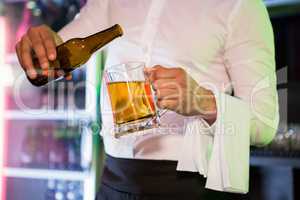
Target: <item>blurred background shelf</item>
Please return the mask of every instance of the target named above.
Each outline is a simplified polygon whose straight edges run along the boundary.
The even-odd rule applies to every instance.
[[[250,161],[251,166],[262,167],[274,166],[279,167],[287,167],[296,168],[300,168],[300,158],[281,157],[277,157],[271,156],[273,157],[261,156],[251,156]]]
[[[7,177],[20,178],[41,179],[55,179],[71,181],[84,181],[91,175],[89,172],[81,171],[75,172],[77,171],[60,170],[36,169],[16,168],[4,168],[3,170],[3,174]]]

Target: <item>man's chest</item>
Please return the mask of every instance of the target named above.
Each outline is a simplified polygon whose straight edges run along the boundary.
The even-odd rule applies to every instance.
[[[201,1],[189,1],[189,3],[181,1],[167,1],[158,17],[159,19],[154,28],[156,29],[154,37],[150,37],[146,39],[146,43],[151,43],[152,48],[151,53],[157,56],[167,56],[179,59],[187,59],[194,60],[203,64],[206,65],[214,61],[217,56],[223,49],[226,38],[226,20],[219,17],[219,13],[208,4],[201,3]],[[135,52],[137,55],[143,52],[136,53],[138,52],[132,49],[136,47],[138,48],[145,46],[145,42],[143,38],[145,31],[149,31],[146,24],[152,21],[148,19],[151,5],[151,1],[139,1],[113,0],[110,5],[110,15],[109,19],[111,24],[118,23],[124,27],[125,33],[121,43],[127,43],[127,49],[126,53]],[[130,43],[133,45],[128,45]]]

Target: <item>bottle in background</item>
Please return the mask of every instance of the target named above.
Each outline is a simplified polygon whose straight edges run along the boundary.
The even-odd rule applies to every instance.
[[[46,125],[42,127],[42,141],[43,147],[42,147],[44,159],[43,167],[48,168],[49,164],[49,157],[50,149],[50,145],[52,138],[51,127],[50,125]]]
[[[45,200],[51,200],[55,199],[56,183],[56,181],[52,179],[49,179],[47,182],[47,189],[45,195]]]
[[[83,186],[82,182],[74,181],[54,180],[51,179],[47,181],[47,189],[45,193],[45,200],[83,200]]]
[[[67,96],[66,103],[66,109],[71,110],[79,109],[81,108],[77,108],[75,102],[75,88],[74,83],[76,82],[67,82],[66,87],[67,91],[66,89],[66,98]],[[82,84],[80,83],[75,83],[78,84]]]
[[[56,167],[56,163],[57,157],[56,159],[57,153],[56,146],[56,142],[55,135],[54,137],[55,132],[54,128],[50,128],[52,129],[48,129],[48,132],[50,136],[49,139],[48,144],[49,148],[48,153],[48,168],[51,169],[55,169]]]
[[[75,146],[76,162],[76,169],[81,170],[82,170],[81,163],[82,158],[81,155],[81,138],[82,140],[80,129],[78,125],[75,128],[74,126],[74,131],[75,135],[74,140]]]
[[[83,191],[82,184],[83,183],[79,182],[70,181],[69,183],[68,181],[67,188],[67,192],[66,196],[68,200],[82,200],[83,198]]]
[[[75,200],[79,199],[77,195],[76,197],[76,182],[73,182],[71,181],[67,183],[67,192],[66,194],[67,200]]]
[[[84,98],[86,95],[86,79],[85,74],[86,76],[85,69],[81,68],[79,70],[75,70],[73,74],[71,75],[75,74],[77,76],[72,76],[72,80],[74,81],[68,82],[68,84],[71,84],[69,89],[68,92],[69,92],[68,97],[68,104],[70,108],[77,109],[85,109],[85,98]]]
[[[48,84],[45,88],[47,89],[48,99],[47,106],[48,104],[47,110],[55,110],[57,108],[57,104],[56,95],[57,97],[56,89],[56,85],[53,83]]]
[[[22,143],[22,147],[20,159],[22,168],[23,167],[34,167],[36,163],[35,157],[36,158],[37,145],[36,136],[34,132],[32,127],[28,127],[26,131],[26,135],[25,138]]]
[[[66,94],[65,90],[66,84],[65,82],[58,82],[56,83],[57,93],[57,110],[65,110],[66,108]]]
[[[63,164],[64,158],[64,145],[61,140],[61,139],[63,136],[63,129],[62,129],[60,124],[55,127],[55,128],[53,132],[53,138],[51,142],[51,145],[49,155],[49,168],[54,169],[64,169],[64,162]]]
[[[66,181],[62,180],[57,180],[56,182],[55,197],[54,199],[57,200],[65,200],[66,198],[67,188]]]
[[[48,89],[47,87],[43,87],[42,89],[41,87],[40,96],[40,109],[44,109],[45,110],[49,109],[49,105],[48,94]]]
[[[76,170],[76,154],[75,137],[74,130],[72,126],[68,126],[66,130],[67,133],[66,142],[65,146],[67,147],[68,157],[67,168],[70,170]]]
[[[92,160],[92,150],[93,152],[92,146],[93,142],[92,137],[93,139],[92,133],[89,129],[87,123],[84,123],[84,122],[80,125],[81,141],[80,149],[81,159],[81,165],[82,169],[86,170],[90,168]]]
[[[48,138],[47,135],[48,133],[45,128],[42,125],[35,128],[36,141],[37,145],[35,157],[36,163],[35,162],[35,167],[42,168],[46,168],[48,165],[48,140],[47,142]]]

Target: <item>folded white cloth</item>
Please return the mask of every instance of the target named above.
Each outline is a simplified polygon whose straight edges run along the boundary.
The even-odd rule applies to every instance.
[[[250,110],[246,103],[239,99],[223,93],[215,94],[218,114],[216,122],[211,127],[202,118],[194,118],[187,123],[183,146],[178,161],[177,171],[189,171],[198,172],[207,178],[206,187],[213,190],[238,193],[247,193],[249,186],[249,160],[250,138]]]

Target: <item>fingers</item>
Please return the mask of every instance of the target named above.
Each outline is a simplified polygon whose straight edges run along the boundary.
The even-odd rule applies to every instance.
[[[163,67],[159,65],[156,65],[156,66],[149,68],[145,68],[145,75],[151,80],[149,81],[153,81],[157,79],[174,79],[181,74],[182,74],[183,70],[184,69],[178,68],[169,68]]]
[[[54,32],[50,31],[52,30],[46,26],[42,25],[43,26],[34,27],[30,28],[27,32],[22,38],[16,45],[16,52],[20,63],[22,67],[29,77],[29,78],[34,79],[37,75],[37,71],[41,71],[43,75],[54,75],[54,72],[49,71],[49,60],[56,60],[56,46],[54,38]],[[43,68],[41,69],[38,68]]]
[[[176,89],[180,87],[177,82],[176,79],[156,79],[158,80],[154,80],[154,82],[152,84],[154,90],[162,89],[166,88],[167,89]]]
[[[56,58],[56,49],[55,40],[51,34],[50,32],[46,31],[41,31],[40,34],[41,37],[45,48],[46,49],[46,53],[49,60],[55,60]]]
[[[181,68],[168,68],[157,65],[155,66],[150,68],[145,68],[145,76],[149,79],[152,84],[153,87],[156,92],[157,102],[158,107],[162,108],[163,109],[169,109],[175,111],[177,111],[182,93],[181,81],[178,81],[178,77],[186,74],[185,73]]]
[[[34,79],[37,75],[35,70],[34,69],[31,52],[32,49],[31,44],[32,46],[31,42],[27,36],[23,36],[21,41],[17,48],[18,48],[18,53],[19,51],[18,57],[19,57],[21,61],[20,60],[21,65],[26,72],[28,76],[32,79]]]
[[[26,67],[23,61],[21,51],[22,53],[21,46],[21,42],[18,42],[16,45],[16,51],[18,60],[21,65],[21,67],[25,70],[27,75],[32,79],[36,78],[36,73],[32,66],[32,64],[30,64],[30,60],[28,65],[28,67],[26,63]]]
[[[157,106],[162,109],[167,109],[175,111],[178,110],[178,100],[176,99],[173,99],[169,100],[160,100],[157,102]]]
[[[30,28],[27,34],[32,44],[33,51],[35,52],[37,58],[38,58],[40,66],[42,69],[46,69],[49,67],[49,63],[47,55],[46,46],[45,48],[44,43],[42,38],[40,35],[39,30],[38,32],[37,28]]]
[[[175,89],[160,89],[162,90],[157,90],[156,92],[156,96],[158,100],[164,100],[177,99],[179,98],[179,94],[177,90]]]

